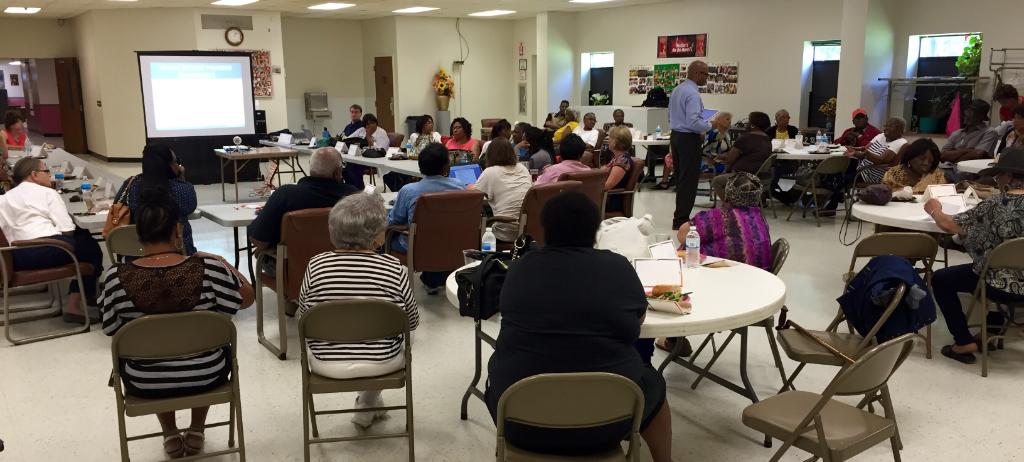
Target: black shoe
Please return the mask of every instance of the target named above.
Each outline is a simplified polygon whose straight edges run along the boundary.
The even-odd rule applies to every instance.
[[[952,350],[952,345],[948,345],[941,348],[941,353],[945,356],[949,358],[965,364],[975,364],[976,358],[973,353],[957,353]]]
[[[62,318],[65,323],[74,324],[85,324],[85,318],[81,314],[64,312],[62,315]],[[101,320],[98,314],[94,315],[90,314],[90,324],[98,324]]]

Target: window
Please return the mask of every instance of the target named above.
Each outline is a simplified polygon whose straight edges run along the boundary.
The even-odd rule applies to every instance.
[[[919,58],[954,57],[959,57],[963,52],[969,41],[972,36],[976,36],[980,38],[981,34],[977,33],[964,33],[960,34],[935,35],[931,36],[920,36]]]
[[[602,52],[598,53],[590,53],[590,68],[605,68],[614,67],[614,53],[610,52]]]
[[[839,43],[831,42],[817,42],[813,44],[814,50],[813,61],[817,62],[820,61],[838,61],[840,58],[841,46]]]

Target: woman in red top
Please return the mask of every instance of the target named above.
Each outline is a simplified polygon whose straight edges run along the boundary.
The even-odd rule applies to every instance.
[[[20,113],[13,111],[8,111],[5,116],[4,125],[4,129],[0,135],[3,138],[5,150],[10,149],[24,149],[27,138],[27,135],[24,124],[25,120]]]

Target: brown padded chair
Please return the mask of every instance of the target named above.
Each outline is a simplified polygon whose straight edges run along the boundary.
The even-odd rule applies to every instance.
[[[842,461],[847,460],[889,439],[894,460],[901,461],[899,450],[901,446],[897,423],[887,382],[903,363],[913,348],[913,334],[906,334],[884,343],[864,353],[858,360],[847,363],[821,394],[801,391],[788,391],[748,406],[742,413],[742,422],[748,427],[780,440],[784,443],[769,460],[778,461],[793,446],[816,456],[810,460]],[[834,399],[833,396],[865,396],[856,407]],[[884,410],[882,417],[862,409],[878,401]]]
[[[485,119],[481,119],[480,132],[480,141],[483,142],[490,140],[491,130],[502,118],[487,118]]]
[[[403,369],[380,376],[348,379],[333,379],[311,372],[307,348],[301,347],[302,394],[304,425],[304,461],[310,461],[310,445],[316,444],[402,437],[408,438],[408,456],[410,461],[414,461],[414,434],[412,380],[412,343],[406,340],[403,347],[405,365]],[[409,340],[409,322],[407,314],[395,304],[379,300],[340,300],[317,304],[303,315],[299,322],[299,344],[305,346],[307,339],[348,344],[385,339],[400,336]],[[380,410],[406,410],[406,432],[396,433],[324,438],[320,437],[316,417],[322,415]],[[405,405],[374,408],[331,410],[316,410],[314,395],[373,390],[396,389],[405,387]]]
[[[604,211],[604,219],[616,217],[632,217],[635,197],[642,176],[644,172],[645,162],[643,159],[634,159],[634,165],[629,175],[629,179],[623,188],[614,189],[607,191],[607,197],[623,195],[623,211]]]
[[[246,461],[239,385],[237,332],[230,318],[222,314],[209,311],[191,311],[187,312],[143,316],[124,325],[112,338],[112,371],[109,384],[115,390],[121,458],[122,462],[130,461],[128,442],[166,436],[161,432],[132,436],[127,436],[125,417],[135,417],[222,404],[229,404],[228,421],[204,424],[203,429],[225,426],[229,428],[228,443],[229,449],[204,453],[186,459],[196,460],[238,453],[241,461]],[[217,349],[225,346],[230,348],[232,367],[230,382],[204,393],[161,399],[145,399],[123,394],[121,374],[122,359],[137,359],[142,360],[187,357]],[[238,434],[238,447],[234,448],[236,426]]]
[[[581,191],[582,183],[578,181],[558,181],[553,183],[531,187],[524,198],[523,203],[518,220],[515,217],[493,217],[492,221],[514,222],[518,221],[520,236],[527,234],[539,245],[544,245],[544,229],[540,217],[544,206],[548,200],[563,192],[570,191]]]
[[[0,273],[3,285],[3,321],[6,339],[14,345],[24,344],[87,332],[90,328],[89,316],[84,316],[84,326],[30,337],[14,338],[11,332],[11,325],[15,323],[27,322],[61,315],[63,311],[63,300],[57,283],[66,280],[75,280],[80,288],[84,290],[83,276],[92,275],[95,270],[91,264],[79,262],[75,256],[73,247],[62,241],[51,239],[37,239],[10,243],[4,233],[0,231]],[[64,251],[71,258],[72,263],[51,268],[36,270],[14,270],[12,252],[19,249],[38,248],[40,247],[53,247]],[[16,308],[10,307],[11,289],[42,285],[46,284],[52,298],[43,304]],[[58,304],[58,309],[48,313],[22,316],[12,320],[11,314],[51,309],[55,300]],[[88,310],[87,306],[83,303],[83,309]]]
[[[281,226],[281,238],[276,248],[256,252],[256,262],[258,273],[256,278],[255,293],[257,312],[257,330],[259,342],[282,360],[286,359],[288,346],[287,335],[287,315],[294,315],[295,309],[293,301],[298,299],[300,287],[310,260],[313,256],[335,249],[330,239],[327,220],[331,208],[316,208],[289,212],[284,215]],[[265,335],[263,326],[264,300],[262,289],[265,285],[276,293],[279,335],[279,345],[274,345]],[[276,277],[271,277],[262,270],[263,263],[271,257],[275,257]]]
[[[401,232],[408,233],[408,253],[402,253],[389,248],[387,252],[405,262],[411,272],[442,272],[453,271],[463,266],[465,262],[462,250],[479,249],[484,228],[482,213],[485,193],[478,191],[450,191],[424,194],[417,198],[414,215],[411,224],[406,228],[402,226],[392,227],[387,242],[391,243],[391,235]]]
[[[405,135],[401,133],[387,133],[389,140],[389,147],[402,147],[402,143],[405,139]]]
[[[565,173],[558,178],[558,181],[579,181],[581,184],[580,191],[595,203],[603,218],[606,198],[606,193],[604,187],[609,171],[601,169],[595,169],[590,171],[581,171]]]
[[[638,386],[630,380],[618,374],[592,372],[588,373],[574,373],[542,374],[524,378],[506,389],[500,398],[497,407],[497,462],[526,461],[535,462],[571,460],[565,457],[529,452],[514,446],[505,439],[505,422],[511,422],[543,428],[576,429],[593,427],[622,421],[631,420],[628,451],[624,454],[619,446],[604,453],[591,455],[578,459],[599,462],[626,461],[639,461],[640,438],[639,429],[643,413],[644,397]]]

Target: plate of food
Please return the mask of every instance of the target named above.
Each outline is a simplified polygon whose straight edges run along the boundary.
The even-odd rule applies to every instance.
[[[652,288],[651,296],[648,297],[649,309],[655,311],[678,315],[684,315],[689,314],[692,310],[692,306],[690,302],[689,292],[683,292],[681,286],[677,285],[657,285]]]

